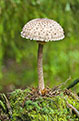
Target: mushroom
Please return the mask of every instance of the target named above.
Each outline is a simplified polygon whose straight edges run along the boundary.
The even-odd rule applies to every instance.
[[[38,73],[39,87],[39,91],[40,95],[41,93],[44,89],[44,84],[43,69],[42,63],[43,55],[43,45],[48,42],[51,41],[56,41],[60,40],[64,38],[64,32],[62,27],[55,21],[50,19],[44,18],[36,18],[38,19],[34,19],[25,24],[25,26],[24,26],[22,31],[21,34],[22,37],[27,39],[34,40],[38,42]]]

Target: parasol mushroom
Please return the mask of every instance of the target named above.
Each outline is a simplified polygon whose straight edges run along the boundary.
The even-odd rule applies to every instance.
[[[34,19],[25,24],[25,26],[24,26],[22,31],[21,34],[22,37],[27,39],[34,40],[38,42],[38,72],[39,88],[39,92],[41,95],[41,92],[44,88],[44,84],[43,69],[42,63],[43,49],[43,45],[47,42],[52,41],[56,41],[60,40],[64,38],[64,32],[61,26],[55,21],[50,19],[44,18],[36,18],[38,19]]]

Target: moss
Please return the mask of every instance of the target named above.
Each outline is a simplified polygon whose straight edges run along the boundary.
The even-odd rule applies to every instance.
[[[9,115],[9,112],[7,107],[1,97],[0,100],[0,104],[1,110],[0,108],[1,115],[5,115],[2,118],[6,115],[6,121],[9,117],[11,121],[69,121],[67,120],[74,121],[79,121],[78,117],[72,112],[70,111],[72,110],[67,107],[66,101],[68,101],[68,103],[73,105],[78,111],[79,109],[79,101],[73,93],[72,92],[73,96],[64,92],[68,91],[67,90],[65,91],[61,91],[58,95],[50,97],[44,96],[36,96],[39,98],[32,99],[32,97],[31,99],[32,95],[31,91],[33,90],[27,89],[24,90],[18,89],[14,91],[10,94],[9,94],[8,98],[10,106],[9,107],[11,108],[12,114],[10,113]],[[7,110],[7,112],[5,111],[6,110]],[[7,109],[4,109],[6,108],[7,108]]]

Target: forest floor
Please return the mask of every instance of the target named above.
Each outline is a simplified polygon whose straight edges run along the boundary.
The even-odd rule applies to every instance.
[[[42,91],[42,95],[40,95],[38,89],[34,88],[26,88],[25,90],[17,89],[14,91],[10,93],[7,93],[6,95],[2,93],[0,95],[0,121],[79,121],[79,97],[70,90],[67,89],[61,90],[58,86],[53,88],[48,88],[48,87]]]

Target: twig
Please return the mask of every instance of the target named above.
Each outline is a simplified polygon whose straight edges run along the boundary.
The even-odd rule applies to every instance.
[[[69,76],[69,78],[64,82],[59,85],[59,89],[62,85],[65,85],[70,79],[71,81],[71,76]]]
[[[71,83],[73,84],[71,84],[66,88],[69,89],[73,87],[78,83],[79,83],[79,79],[75,79],[77,80],[73,80],[75,81]]]
[[[9,102],[6,96],[3,94],[3,98],[5,99],[6,105],[8,112],[10,118],[12,118],[12,110],[10,106]]]
[[[79,111],[73,106],[66,101],[67,106],[73,110],[73,111],[77,116],[78,118],[79,116]]]

